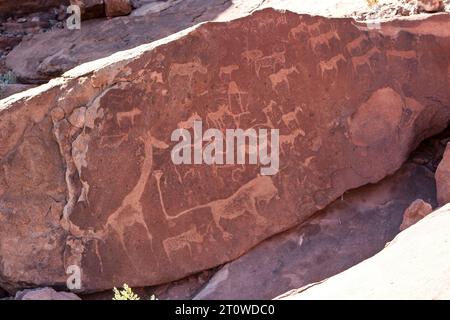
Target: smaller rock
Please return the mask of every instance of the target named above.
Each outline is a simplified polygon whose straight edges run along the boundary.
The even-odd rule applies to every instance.
[[[437,200],[440,207],[450,202],[450,146],[448,143],[442,159],[437,168],[435,175],[437,194]]]
[[[71,5],[76,5],[80,7],[81,15],[81,19],[84,20],[92,19],[96,18],[105,17],[105,7],[104,0],[70,0]]]
[[[148,4],[158,2],[158,3],[162,2],[173,1],[171,0],[131,0],[132,7],[136,9]]]
[[[51,56],[49,56],[41,62],[37,69],[38,73],[42,75],[51,77],[56,76],[62,74],[64,70],[68,70],[76,66],[77,63],[71,58],[69,53],[63,50],[61,50]]]
[[[418,199],[411,203],[411,204],[404,212],[402,224],[400,226],[400,231],[402,231],[413,225],[422,219],[433,211],[432,206],[426,202],[421,199]]]
[[[133,8],[130,0],[105,0],[105,12],[107,17],[124,16],[129,14],[132,12]]]
[[[132,12],[131,16],[144,16],[152,14],[156,14],[168,8],[173,5],[173,1],[171,0],[169,1],[158,1],[149,3],[142,5],[137,9]]]
[[[52,288],[46,288],[32,289],[28,289],[21,291],[17,292],[15,296],[15,300],[82,300],[78,296],[73,293],[60,291],[59,293]]]
[[[0,50],[2,51],[11,49],[17,45],[18,44],[19,44],[22,38],[19,34],[19,36],[9,35],[4,35],[0,36]]]
[[[0,84],[0,99],[3,99],[14,94],[27,90],[31,88],[35,87],[35,85],[19,84]]]
[[[427,12],[429,13],[443,11],[445,6],[443,0],[418,0],[417,3],[418,11],[421,12]]]

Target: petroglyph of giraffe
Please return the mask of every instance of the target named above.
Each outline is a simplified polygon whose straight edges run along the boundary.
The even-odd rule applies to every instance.
[[[129,252],[128,251],[125,245],[126,241],[125,236],[126,228],[136,225],[143,227],[146,232],[147,239],[153,247],[153,238],[145,220],[141,199],[144,193],[146,184],[151,176],[153,168],[153,147],[166,149],[169,147],[164,142],[152,137],[150,133],[148,133],[138,139],[143,143],[144,153],[142,164],[140,170],[140,175],[136,184],[131,191],[123,199],[120,206],[113,212],[109,216],[103,229],[95,234],[100,239],[104,238],[106,232],[114,231],[116,233],[125,252]]]

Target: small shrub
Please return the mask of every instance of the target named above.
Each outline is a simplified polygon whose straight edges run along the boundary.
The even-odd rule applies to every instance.
[[[140,300],[140,297],[132,291],[132,290],[126,283],[125,285],[124,283],[122,291],[114,287],[113,292],[114,290],[114,295],[113,300]]]

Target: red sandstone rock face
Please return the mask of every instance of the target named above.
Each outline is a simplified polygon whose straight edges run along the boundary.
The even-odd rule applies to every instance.
[[[450,117],[449,105],[450,18],[443,14],[419,21],[389,22],[379,31],[371,31],[349,19],[330,19],[265,10],[232,22],[205,24],[188,33],[75,69],[65,77],[2,102],[0,117],[0,181],[1,285],[11,290],[24,285],[65,284],[65,267],[79,265],[83,272],[83,290],[88,291],[104,290],[127,283],[133,287],[166,283],[235,259],[266,238],[304,221],[348,190],[381,179],[399,168],[411,150],[424,138],[442,130]],[[280,172],[273,176],[261,176],[256,165],[209,166],[205,165],[173,165],[170,158],[172,131],[181,127],[190,128],[194,119],[202,119],[205,128],[276,128],[280,130]]]
[[[400,227],[401,232],[402,231],[406,229],[412,225],[416,223],[432,212],[432,206],[428,203],[424,201],[421,199],[417,199],[405,210],[402,223]]]

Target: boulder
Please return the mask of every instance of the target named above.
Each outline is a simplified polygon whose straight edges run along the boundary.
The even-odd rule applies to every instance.
[[[130,16],[117,17],[113,19],[84,21],[80,30],[57,30],[36,35],[25,40],[8,55],[6,63],[11,68],[22,83],[44,83],[79,64],[108,56],[118,51],[128,49],[163,38],[184,29],[205,21],[227,21],[247,15],[258,8],[273,6],[281,10],[288,10],[316,15],[331,15],[338,16],[349,15],[354,11],[360,10],[367,5],[363,2],[350,1],[346,5],[336,4],[337,0],[322,2],[319,6],[316,0],[290,1],[268,0],[263,2],[259,0],[172,0],[163,1],[141,0],[132,2],[138,9],[133,11]],[[48,71],[41,62],[51,60],[55,57],[62,58],[67,61],[73,61],[73,64],[62,63],[59,70],[56,74],[54,69]],[[88,0],[73,0],[87,2]]]
[[[349,299],[400,300],[450,300],[450,241],[448,241],[448,231],[450,227],[450,205],[446,205],[423,219],[398,235],[386,248],[373,257],[339,274],[324,281],[306,286],[300,289],[289,292],[279,297],[281,299],[293,299],[310,300],[333,299],[345,300]]]
[[[104,0],[105,4],[105,13],[107,17],[125,16],[126,15],[130,14],[133,9],[132,5],[130,0]]]
[[[142,16],[133,16],[117,17],[113,19],[98,19],[83,21],[80,30],[61,29],[35,35],[29,39],[24,40],[9,53],[6,60],[6,64],[17,76],[22,83],[44,83],[82,63],[106,57],[118,51],[128,49],[163,38],[193,25],[213,18],[230,6],[228,2],[221,0],[185,0],[173,2],[161,2],[164,6],[171,4],[164,11],[153,14],[146,14]],[[49,64],[53,67],[48,68],[49,62],[55,62]],[[246,11],[238,11],[243,15]]]
[[[447,147],[445,151],[442,159],[437,168],[435,176],[436,181],[437,195],[438,205],[442,206],[450,202],[450,147],[447,143]]]
[[[68,5],[70,0],[21,0],[19,3],[15,1],[7,0],[0,0],[0,17],[8,17],[14,15],[21,15],[26,14],[43,11],[53,7],[57,7],[61,5]]]
[[[0,85],[0,99],[2,99],[14,94],[27,90],[36,86],[32,85],[20,84],[3,84],[5,85]]]
[[[402,224],[401,223],[400,230],[402,231],[416,223],[429,214],[433,211],[432,206],[428,203],[422,200],[422,199],[418,199],[411,203],[411,204],[404,212]]]
[[[81,11],[81,19],[84,20],[92,19],[96,18],[105,17],[106,13],[105,12],[105,5],[104,0],[70,0],[70,4],[79,6]]]
[[[73,293],[60,291],[58,292],[52,288],[48,288],[28,289],[17,292],[15,296],[15,300],[82,300],[78,296]]]
[[[398,170],[420,141],[443,130],[449,121],[450,15],[433,15],[418,21],[406,20],[386,22],[379,31],[350,19],[332,19],[266,9],[230,22],[203,24],[165,39],[80,66],[47,84],[2,100],[0,108],[0,257],[0,287],[17,288],[24,283],[36,285],[66,285],[68,267],[77,266],[81,269],[83,291],[107,290],[126,283],[133,287],[151,286],[170,282],[236,259],[267,238],[300,224],[341,196],[345,191],[378,181]],[[182,128],[192,133],[193,122],[201,120],[205,129],[255,129],[279,130],[279,155],[279,171],[273,175],[263,175],[262,164],[242,165],[174,164],[170,153],[178,143],[171,138],[174,131]]]
[[[289,290],[301,287],[313,282],[317,282],[337,274],[372,256],[380,251],[398,234],[403,212],[410,202],[417,197],[421,197],[435,204],[436,198],[433,173],[424,167],[407,162],[396,174],[376,184],[362,187],[348,192],[325,209],[315,214],[311,220],[291,230],[275,236],[265,241],[238,259],[226,265],[217,272],[203,289],[195,295],[195,299],[271,299]]]

